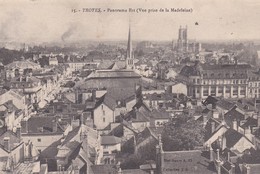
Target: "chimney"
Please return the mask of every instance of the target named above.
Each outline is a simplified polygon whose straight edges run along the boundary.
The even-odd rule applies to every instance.
[[[250,166],[248,165],[244,166],[246,167],[246,174],[251,174],[250,171]]]
[[[16,130],[16,134],[19,139],[21,139],[21,127],[17,127]]]
[[[10,138],[8,137],[4,137],[4,149],[10,152],[11,149],[10,144]]]
[[[217,149],[217,159],[215,160],[220,160],[220,151],[221,150]]]
[[[57,132],[57,124],[56,120],[53,120],[52,122],[52,126],[53,132]]]
[[[260,113],[258,113],[257,118],[257,126],[260,127]]]
[[[83,125],[84,123],[84,115],[85,114],[81,113],[80,118],[80,124]]]
[[[232,121],[232,128],[237,131],[238,129],[237,120],[236,119]]]
[[[92,101],[95,102],[96,100],[96,90],[92,90]]]
[[[213,118],[218,119],[219,118],[219,114],[217,110],[215,108],[213,111]]]
[[[123,174],[122,169],[121,171],[120,163],[117,165],[119,166],[118,170],[118,174]]]
[[[227,155],[227,159],[230,163],[230,152],[227,153],[228,157]]]
[[[211,122],[211,133],[215,132],[215,122],[213,122],[215,121]]]
[[[78,97],[78,89],[76,89],[75,92],[75,102],[77,105],[79,101],[77,100],[79,100]]]
[[[244,131],[244,135],[247,137],[250,136],[251,132],[250,126],[246,127],[245,127]]]
[[[232,163],[231,165],[230,174],[235,174],[235,165]]]
[[[217,165],[217,174],[221,174],[221,163],[219,155],[219,149],[217,149],[217,157],[216,161]]]
[[[24,131],[22,131],[28,133],[28,121],[26,120],[22,120],[21,123],[23,129],[24,127]]]
[[[74,174],[80,174],[80,171],[78,166],[74,166]]]
[[[210,161],[214,161],[214,152],[212,146],[210,144]]]
[[[207,120],[207,115],[205,115],[207,114],[203,115],[203,122],[204,128],[206,126],[207,122],[208,118]]]

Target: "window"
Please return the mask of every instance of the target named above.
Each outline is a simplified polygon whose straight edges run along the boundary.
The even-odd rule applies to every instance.
[[[211,94],[212,96],[216,96],[216,87],[212,87],[211,90]]]
[[[41,139],[39,138],[36,140],[39,142],[41,142]]]
[[[229,73],[226,73],[226,77],[229,77]]]
[[[240,91],[240,95],[245,95],[246,93],[245,89],[243,88],[241,88]]]
[[[204,88],[206,89],[203,89],[203,96],[208,96],[208,88]]]
[[[225,93],[230,93],[231,90],[230,87],[226,87],[226,89]]]
[[[105,118],[103,118],[103,122],[105,122]]]
[[[218,89],[218,93],[221,94],[223,93],[223,87],[219,87]]]
[[[234,87],[233,91],[233,95],[236,96],[238,95],[238,87]]]
[[[103,110],[103,115],[105,115],[105,110]]]

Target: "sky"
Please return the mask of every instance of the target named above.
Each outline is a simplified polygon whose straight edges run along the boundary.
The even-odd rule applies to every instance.
[[[260,39],[260,21],[258,17],[260,16],[260,0],[166,0],[162,1],[156,0],[60,0],[0,0],[0,42],[9,42],[13,41],[20,42],[65,42],[85,40],[126,40],[128,32],[129,20],[130,19],[133,40],[147,40],[170,41],[177,38],[180,25],[188,27],[188,38],[199,40],[229,40]],[[134,12],[106,12],[107,8],[114,9],[135,9],[140,8],[148,10],[149,9],[181,8],[192,9],[192,12],[156,12],[150,13],[144,12],[140,13]],[[102,8],[102,13],[92,12],[81,12],[73,13],[71,9],[82,10],[82,8]],[[198,25],[194,25],[197,21]]]

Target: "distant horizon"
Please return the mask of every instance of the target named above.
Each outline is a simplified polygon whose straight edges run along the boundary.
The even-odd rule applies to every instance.
[[[108,42],[116,43],[117,42],[121,44],[123,43],[127,44],[127,39],[98,39],[100,40],[94,39],[85,39],[87,40],[71,41],[65,41],[67,42],[60,41],[42,42],[27,42],[9,41],[0,41],[0,44],[24,44],[28,46],[38,46],[46,44],[46,45],[51,44],[63,45],[70,44],[92,44],[88,42],[94,42],[95,44],[99,43],[103,43],[105,44]],[[216,40],[210,39],[206,40],[202,40],[188,39],[190,41],[195,41],[204,44],[224,43],[228,44],[235,43],[233,44],[245,43],[249,43],[260,44],[260,39],[252,39],[234,40],[228,40],[222,39]],[[134,44],[142,42],[161,43],[171,43],[174,41],[175,44],[177,41],[177,39],[167,40],[138,40],[132,39],[132,41]]]

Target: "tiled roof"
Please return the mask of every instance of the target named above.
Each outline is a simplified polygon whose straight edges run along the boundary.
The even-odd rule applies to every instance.
[[[213,118],[210,118],[207,122],[205,128],[206,132],[205,130],[205,140],[207,141],[213,134],[215,132],[219,129],[216,129],[219,127],[221,123]],[[215,125],[215,130],[216,131],[212,132],[212,125],[213,121]]]
[[[95,71],[91,73],[88,77],[89,79],[91,78],[95,78],[93,79],[98,78],[138,78],[142,77],[133,71],[121,70],[103,71],[99,70],[101,71]]]
[[[169,119],[169,115],[170,116],[168,112],[162,109],[159,110],[155,109],[153,110],[152,111],[150,116],[153,118],[158,119]]]
[[[244,69],[242,70],[246,69],[250,69],[251,67],[251,65],[247,64],[226,64],[220,65],[222,64],[213,65],[207,64],[203,64],[202,66],[203,70],[222,70],[226,69],[224,70],[228,69],[232,70],[237,69],[239,70]]]
[[[103,103],[108,106],[111,110],[114,110],[117,106],[120,107],[125,107],[126,102],[135,98],[135,92],[133,88],[112,88],[108,89],[106,94],[97,102],[96,107]],[[120,105],[118,105],[118,101],[120,101]]]
[[[235,104],[233,104],[233,103],[228,101],[224,99],[222,99],[218,101],[216,105],[217,106],[224,109],[228,110],[232,108]]]
[[[113,136],[101,136],[101,145],[115,145],[121,143],[121,139],[117,137]]]
[[[98,69],[102,70],[107,69],[111,69],[112,65],[113,67],[114,62],[110,60],[104,60],[101,62],[100,63],[97,68]]]
[[[147,138],[151,136],[152,137],[156,140],[159,138],[152,132],[150,128],[146,127],[143,131],[135,135],[136,143],[137,145],[141,143],[147,139]]]
[[[10,147],[11,151],[21,144],[21,141],[17,135],[13,133],[14,132],[7,130],[9,131],[7,131],[3,134],[0,136],[0,147],[6,151],[8,151],[8,149],[4,149],[4,138],[7,137],[9,138]]]
[[[226,147],[228,148],[232,148],[243,136],[242,134],[238,132],[233,129],[229,129],[225,132],[224,136],[226,137]]]
[[[257,125],[257,119],[250,117],[247,118],[245,123],[240,126],[243,128],[248,128],[249,126],[252,127],[258,126]]]
[[[137,122],[149,122],[148,113],[147,111],[146,113],[138,110],[133,110],[131,111],[124,116],[124,119],[128,121]]]
[[[237,107],[234,107],[226,113],[224,115],[225,123],[226,121],[227,125],[231,127],[232,126],[232,122],[235,121],[233,120],[240,121],[245,119],[245,117],[244,113],[240,113],[242,112],[238,110]]]
[[[7,110],[12,111],[16,111],[19,109],[14,105],[12,100],[10,100],[8,101],[3,104],[1,104],[7,108]]]
[[[88,142],[89,146],[89,147],[93,148],[91,147],[96,147],[97,139],[97,131],[96,131],[89,127],[85,125],[81,125],[75,128],[71,131],[68,134],[65,138],[63,142],[62,141],[62,146],[64,146],[72,141],[82,142],[81,141],[80,136],[81,134],[85,134],[87,137]]]
[[[140,83],[140,77],[131,77],[131,81],[129,78],[125,77],[117,77],[113,78],[96,78],[86,79],[85,81],[81,81],[76,84],[76,87],[79,87],[87,89],[90,88],[100,88],[98,89],[107,88],[116,88],[121,87],[119,88],[135,87],[135,85]]]
[[[7,92],[8,90],[0,88],[0,95],[1,95]]]
[[[183,67],[180,72],[180,75],[182,75],[187,77],[192,76],[200,76],[201,74],[200,68],[199,70],[195,65],[193,66],[189,66],[187,65]]]
[[[55,117],[49,116],[34,116],[30,118],[27,121],[28,130],[26,132],[26,121],[22,122],[21,125],[22,126],[21,129],[22,133],[26,133],[31,134],[29,133],[36,134],[34,133],[39,134],[50,133],[58,133],[62,134],[64,131],[60,124],[59,125],[59,121],[57,121]],[[53,122],[56,122],[57,124],[57,132],[53,132]]]
[[[24,60],[20,61],[15,61],[5,66],[9,69],[18,68],[25,69],[29,68],[34,69],[40,68],[40,65],[36,63],[32,62],[28,60]]]
[[[122,174],[148,174],[151,173],[140,169],[124,169],[126,170],[122,170]]]
[[[219,100],[217,98],[210,96],[208,96],[203,103],[205,105],[212,104],[212,105],[216,104]]]
[[[91,168],[94,174],[113,174],[117,173],[117,169],[116,166],[112,165],[92,165]]]

